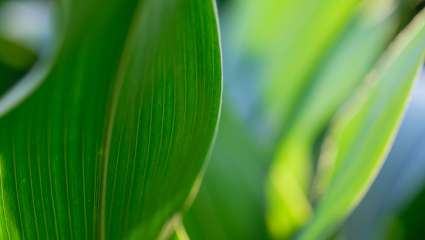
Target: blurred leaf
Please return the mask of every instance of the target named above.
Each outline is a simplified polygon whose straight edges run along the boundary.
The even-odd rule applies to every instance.
[[[425,208],[424,202],[425,200],[425,189],[422,189],[419,193],[399,214],[394,220],[397,224],[397,228],[401,231],[401,236],[403,236],[398,239],[421,239],[424,235],[425,232],[423,227]],[[391,232],[390,233],[394,231],[395,225],[394,223],[391,229],[390,227]]]
[[[380,239],[387,239],[384,236],[389,223],[391,221],[391,226],[399,226],[403,225],[404,230],[413,233],[415,224],[404,224],[396,219],[395,215],[401,211],[412,199],[420,190],[425,179],[425,149],[421,147],[425,145],[425,126],[423,123],[425,120],[425,79],[422,71],[412,90],[411,97],[406,113],[390,152],[382,168],[365,196],[344,223],[343,230],[344,239],[349,240],[363,239],[367,240]],[[417,207],[415,213],[420,214],[420,209]]]
[[[264,213],[263,184],[267,168],[264,152],[253,140],[252,132],[225,102],[216,144],[199,194],[192,207],[184,218],[185,225],[191,239],[267,239],[264,221]]]
[[[308,26],[320,22],[320,29],[334,27],[327,36],[321,36],[327,40],[317,57],[317,61],[309,62],[312,73],[304,75],[308,86],[302,96],[306,101],[300,97],[294,104],[301,107],[305,105],[307,109],[301,113],[295,112],[291,114],[300,118],[289,118],[284,124],[289,128],[296,119],[304,119],[293,133],[302,134],[302,142],[293,141],[293,146],[303,149],[287,148],[296,153],[304,154],[311,150],[315,141],[340,103],[351,93],[352,89],[363,77],[385,47],[394,32],[395,17],[386,15],[391,9],[380,9],[384,16],[369,16],[369,13],[358,16],[358,3],[338,3],[348,8],[345,16],[339,16],[341,22],[337,23],[333,22],[335,16],[316,21],[312,18],[321,18],[318,8],[322,10],[327,7],[311,8],[306,16],[303,6],[326,4],[332,5],[330,1],[318,2],[302,1],[304,5],[295,1],[290,3],[298,6],[297,11],[285,10],[287,6],[275,1],[257,3],[244,1],[234,5],[234,14],[240,17],[223,36],[231,42],[243,43],[224,53],[225,61],[234,57],[234,52],[241,51],[244,59],[237,59],[243,63],[249,62],[243,69],[229,61],[225,78],[227,82],[225,93],[229,100],[226,105],[232,107],[243,104],[257,92],[244,91],[251,77],[259,85],[264,84],[262,72],[257,76],[251,62],[258,63],[257,59],[251,60],[249,55],[261,55],[259,62],[264,62],[270,52],[277,48],[289,48],[296,57],[298,51],[303,51],[304,46],[294,49],[289,46],[275,46],[279,44],[289,44],[285,37],[289,37],[295,42],[294,38],[313,35],[317,28]],[[255,239],[268,238],[264,229],[264,196],[265,178],[272,154],[275,141],[259,136],[255,128],[267,126],[264,121],[257,122],[239,117],[240,109],[230,109],[224,115],[215,150],[198,197],[185,219],[189,234],[194,239]],[[253,43],[251,38],[257,36],[262,39],[262,30],[257,23],[264,21],[263,28],[273,27],[274,22],[266,23],[265,19],[281,17],[289,21],[287,29],[282,27],[280,22],[275,25],[276,29],[272,31],[275,36],[276,43],[272,43],[267,40],[255,47],[241,48]],[[310,21],[302,21],[304,29],[298,29],[289,23],[295,23],[284,15],[289,12],[299,18],[309,17]],[[301,198],[295,198],[297,208],[304,201],[306,208],[310,208],[307,198],[301,190]],[[297,169],[302,173],[311,167],[308,156],[304,156],[305,165]],[[234,101],[235,90],[246,96],[240,104]],[[327,88],[332,85],[345,87],[342,91],[327,92]],[[343,68],[349,69],[352,75],[345,78]],[[323,106],[329,108],[324,111],[316,111],[316,106]],[[293,193],[299,191],[295,184],[290,184]],[[313,98],[322,95],[334,97],[319,99]],[[274,55],[275,64],[282,62],[282,58],[278,59]],[[250,117],[255,118],[262,113],[255,112]],[[281,134],[272,127],[273,135]],[[296,36],[291,36],[292,31],[299,31]],[[279,78],[283,85],[288,79]],[[238,33],[245,37],[236,40]],[[331,15],[335,13],[327,9],[325,12]],[[288,193],[290,188],[285,188],[283,192]],[[317,54],[316,49],[312,49],[312,54]],[[353,63],[348,59],[354,55]],[[302,185],[309,184],[308,178]],[[343,42],[333,46],[338,40]],[[319,119],[312,121],[311,116]],[[339,68],[334,68],[334,64],[338,64]],[[234,21],[227,14],[229,21]],[[324,70],[316,73],[323,66]],[[253,91],[260,91],[255,86]],[[342,30],[348,26],[349,31]],[[304,132],[301,128],[307,126]],[[271,146],[265,146],[269,141]],[[295,207],[290,209],[296,211]],[[304,44],[309,47],[309,43]]]
[[[307,221],[311,213],[311,207],[307,193],[311,174],[310,156],[306,156],[309,152],[308,146],[294,140],[290,138],[290,142],[284,143],[282,150],[278,153],[276,162],[272,164],[267,194],[268,199],[267,220],[268,227],[273,237],[277,239],[288,239],[301,226]]]
[[[291,3],[285,8],[286,12],[280,14],[286,19],[280,22],[276,27],[282,30],[269,45],[265,52],[268,56],[264,63],[264,68],[261,79],[264,112],[266,121],[270,126],[272,132],[276,132],[279,139],[281,132],[288,128],[287,124],[289,119],[298,109],[297,105],[302,99],[304,91],[310,84],[311,78],[324,56],[327,50],[332,47],[336,40],[352,17],[358,12],[359,4],[360,0],[348,0],[344,1],[332,0],[319,1],[311,0],[305,0],[303,1],[286,1]],[[258,37],[262,34],[256,34]]]
[[[27,69],[34,63],[37,57],[36,53],[29,49],[19,45],[7,39],[0,36],[0,63],[2,63],[18,70]]]
[[[0,97],[21,77],[25,74],[25,71],[19,70],[18,70],[11,68],[10,67],[0,63],[0,77],[1,75],[0,82]]]
[[[27,81],[41,83],[25,88],[13,88],[0,101],[0,225],[0,239],[128,239],[152,239],[157,237],[164,224],[182,208],[201,169],[214,134],[220,104],[221,72],[219,46],[213,1],[182,0],[164,1],[153,0],[135,1],[110,0],[106,2],[98,0],[63,1],[62,7],[64,16],[63,41],[56,56],[56,60],[45,75],[37,74],[28,77]]]
[[[269,0],[260,2],[251,0],[252,1],[236,1],[233,7],[232,17],[227,17],[231,23],[228,45],[230,45],[229,55],[237,55],[231,57],[243,63],[254,63],[259,69],[254,72],[256,81],[253,85],[254,90],[245,95],[248,99],[258,95],[253,106],[257,111],[252,114],[255,121],[261,125],[259,131],[274,142],[281,137],[282,133],[287,127],[286,123],[290,117],[297,109],[296,105],[301,100],[303,91],[309,85],[311,78],[328,49],[331,48],[350,20],[358,11],[361,0],[353,0],[343,1],[327,0],[323,1],[307,0],[296,1],[292,0]],[[249,84],[250,77],[239,72],[239,76],[229,76],[243,79],[241,85]],[[252,65],[248,65],[247,69],[241,69],[252,75]],[[227,64],[230,68],[235,66]],[[244,91],[247,87],[241,87]]]
[[[297,106],[298,110],[287,124],[289,127],[277,151],[271,170],[268,189],[269,202],[267,219],[270,230],[275,237],[287,238],[308,220],[311,214],[310,197],[310,184],[313,167],[315,142],[320,138],[321,133],[328,123],[331,117],[364,77],[378,58],[395,32],[397,23],[395,14],[391,10],[382,13],[382,9],[372,8],[370,3],[352,20],[345,33],[323,61],[320,68],[313,78],[309,87],[303,94],[302,100]]]
[[[321,161],[325,161],[329,168],[321,175],[325,190],[312,219],[303,232],[300,239],[322,239],[328,237],[357,204],[366,192],[385,158],[401,119],[409,94],[412,85],[419,67],[422,63],[425,50],[425,12],[422,12],[397,39],[383,59],[384,59],[375,71],[369,75],[368,81],[360,93],[337,117]]]
[[[190,239],[187,233],[184,225],[182,219],[182,214],[178,214],[173,217],[165,227],[158,238],[159,240],[163,240],[167,239],[172,240],[190,240]]]
[[[423,0],[397,0],[398,4],[399,4],[401,9],[402,9],[402,15],[401,13],[400,18],[402,25],[402,27],[405,27],[409,22],[425,5],[425,1]]]
[[[0,97],[19,79],[23,76],[34,63],[37,57],[35,53],[31,50],[21,46],[7,39],[0,36]]]

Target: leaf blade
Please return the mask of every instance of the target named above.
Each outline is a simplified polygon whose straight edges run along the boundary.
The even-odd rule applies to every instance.
[[[111,239],[134,238],[136,232],[143,233],[146,238],[155,238],[170,216],[181,209],[194,181],[202,166],[213,137],[220,107],[221,87],[221,71],[219,45],[215,15],[212,2],[188,1],[149,1],[111,1],[99,10],[100,1],[81,1],[65,2],[65,19],[64,40],[54,63],[39,87],[18,105],[0,117],[0,152],[4,173],[1,180],[8,195],[7,203],[11,217],[2,217],[8,221],[15,223],[21,238],[33,238],[48,239],[62,237],[68,239],[83,239],[104,238]],[[105,156],[105,130],[109,120],[108,112],[112,105],[111,98],[126,36],[134,14],[140,14],[130,46],[131,50],[123,78],[123,86],[117,99],[118,108],[112,130],[110,162],[112,167],[120,160],[118,172],[120,179],[115,186],[123,193],[117,200],[105,199],[105,207],[114,209],[111,215],[105,214],[105,228],[101,224],[102,207],[101,200],[103,186],[102,173]],[[136,190],[138,194],[144,193],[142,207],[137,206]],[[142,175],[148,162],[155,167],[146,175]],[[113,171],[108,171],[107,180],[113,182]],[[186,146],[177,150],[177,140]],[[177,129],[176,124],[183,124],[188,127]],[[191,26],[192,31],[177,31]],[[112,191],[112,184],[108,184],[106,191]],[[152,129],[142,128],[152,123]],[[147,156],[148,151],[156,154]],[[144,88],[150,84],[156,87]],[[147,141],[149,137],[153,139],[151,143]],[[118,144],[122,141],[128,144]]]
[[[370,78],[369,86],[363,91],[363,95],[354,100],[353,104],[348,110],[337,117],[331,136],[335,145],[333,149],[336,155],[331,154],[329,161],[334,162],[333,168],[328,175],[329,183],[318,206],[316,214],[299,239],[322,238],[329,235],[341,220],[347,215],[360,199],[367,189],[380,167],[399,124],[416,73],[423,60],[423,56],[425,49],[425,35],[424,14],[423,11],[399,37],[386,56],[388,58]],[[341,195],[342,191],[346,194]]]

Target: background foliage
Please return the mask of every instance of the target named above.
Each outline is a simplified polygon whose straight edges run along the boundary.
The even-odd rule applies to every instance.
[[[185,219],[189,234],[197,239],[246,239],[291,238],[296,237],[318,239],[334,236],[351,239],[384,239],[397,236],[402,239],[420,233],[411,226],[393,220],[409,203],[417,190],[403,196],[404,202],[399,201],[396,208],[382,206],[391,196],[396,197],[400,191],[388,191],[374,187],[347,222],[344,221],[368,188],[384,158],[374,154],[386,152],[397,124],[391,120],[391,113],[398,119],[401,114],[395,105],[405,103],[406,93],[391,91],[402,91],[402,84],[410,84],[415,77],[408,72],[414,73],[423,59],[423,37],[417,37],[414,50],[401,50],[406,43],[398,37],[424,3],[409,1],[343,1],[267,1],[260,3],[253,1],[224,1],[221,14],[224,49],[225,88],[223,116],[215,150],[197,200]],[[415,172],[397,167],[384,167],[383,174],[406,189],[421,185],[421,154],[413,166],[420,168]],[[399,165],[404,165],[407,158],[414,157],[421,147],[410,147],[396,157],[392,152],[389,158],[398,158]],[[395,149],[401,144],[410,145],[417,141],[405,132],[403,140],[396,141]],[[399,183],[397,169],[405,175],[418,176],[415,181]],[[376,218],[372,207],[378,205],[386,212],[385,217]],[[395,56],[397,51],[419,55],[410,57]],[[331,180],[334,172],[344,178]],[[341,184],[329,189],[329,181]],[[370,194],[379,195],[379,199],[369,200]],[[359,100],[348,100],[354,98],[370,99],[356,104]],[[335,162],[345,162],[340,169],[336,167]],[[345,210],[335,209],[339,201]],[[379,148],[379,138],[386,139]],[[349,120],[353,114],[359,114],[357,118]],[[388,168],[397,174],[388,174]],[[328,218],[340,215],[338,220]],[[276,91],[276,98],[269,92]],[[384,130],[386,123],[392,126]],[[396,230],[404,234],[392,234]]]

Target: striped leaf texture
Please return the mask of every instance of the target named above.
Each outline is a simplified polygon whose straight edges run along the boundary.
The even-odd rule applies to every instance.
[[[154,239],[158,237],[165,224],[183,208],[201,171],[215,134],[221,101],[221,59],[214,1],[184,0],[65,0],[57,2],[60,39],[51,57],[37,66],[0,98],[0,239]]]

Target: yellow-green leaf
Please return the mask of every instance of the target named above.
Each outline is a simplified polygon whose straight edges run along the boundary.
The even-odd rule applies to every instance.
[[[308,221],[312,214],[311,197],[311,183],[315,158],[315,146],[320,140],[321,135],[334,113],[363,79],[387,45],[394,33],[397,26],[397,17],[393,10],[387,11],[382,11],[382,3],[376,6],[363,5],[362,10],[348,25],[346,32],[331,50],[328,57],[324,59],[317,73],[313,76],[309,88],[304,91],[302,100],[297,106],[299,110],[293,115],[286,134],[278,147],[271,169],[267,192],[268,201],[267,222],[270,230],[274,237],[287,238]]]
[[[425,51],[425,12],[421,12],[400,35],[384,56],[380,64],[369,76],[365,85],[359,93],[337,117],[328,140],[328,147],[324,149],[322,160],[329,166],[321,176],[325,189],[323,195],[319,201],[314,215],[299,239],[326,239],[357,204],[365,193],[379,170],[391,144],[401,119],[413,83],[419,68],[423,62],[423,58]]]

